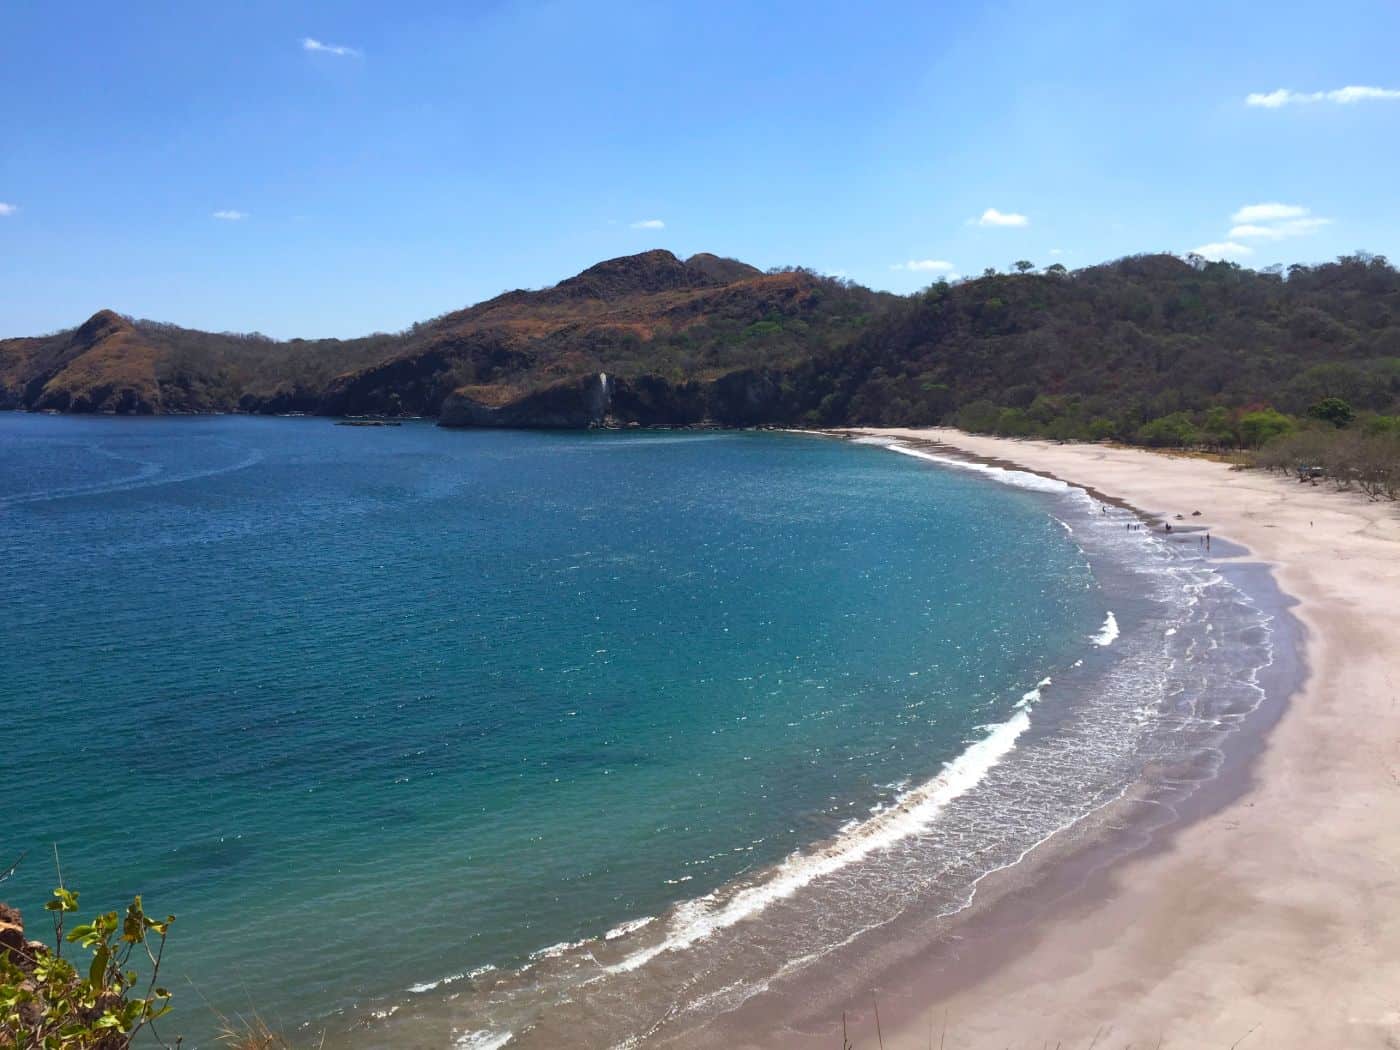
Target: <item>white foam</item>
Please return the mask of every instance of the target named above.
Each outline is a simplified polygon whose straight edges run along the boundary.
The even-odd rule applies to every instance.
[[[536,961],[558,957],[570,951],[584,946],[589,942],[587,938],[569,942],[560,942],[535,951],[528,955],[530,959]]]
[[[1091,637],[1092,643],[1098,646],[1105,647],[1112,644],[1120,635],[1119,627],[1113,612],[1109,611],[1106,616],[1105,622],[1099,631]]]
[[[891,807],[857,823],[831,843],[811,852],[794,852],[763,881],[738,891],[720,904],[715,893],[679,905],[665,940],[635,953],[607,969],[612,972],[633,971],[664,952],[685,949],[717,932],[755,915],[774,902],[790,896],[817,879],[830,874],[926,829],[947,805],[974,788],[988,772],[1014,750],[1017,740],[1030,724],[1029,707],[1047,681],[1025,695],[1009,720],[991,727],[987,734],[945,765],[937,776],[912,790]]]
[[[1051,678],[1047,677],[1038,683],[1036,687],[1024,694],[1016,706],[1019,709],[1027,709],[1032,705],[1041,699],[1041,690],[1051,684]]]
[[[408,990],[412,993],[425,993],[467,978],[476,978],[495,969],[493,965],[488,964],[470,971],[446,976],[435,980],[411,985]]]
[[[496,1032],[488,1030],[478,1030],[464,1033],[454,1039],[453,1045],[460,1050],[497,1050],[509,1043],[513,1036],[512,1031]]]
[[[1081,490],[1062,481],[1023,471],[963,460],[948,456],[928,452],[894,443],[885,446],[892,451],[959,469],[980,473],[1002,483],[1025,489],[1044,492],[1067,493]]]
[[[647,916],[622,923],[611,929],[604,935],[604,939],[609,941],[619,939],[648,925],[655,920],[655,916]]]

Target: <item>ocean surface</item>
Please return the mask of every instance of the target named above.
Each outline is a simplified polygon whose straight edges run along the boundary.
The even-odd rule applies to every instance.
[[[82,419],[0,414],[0,799],[0,866],[27,855],[0,893],[35,921],[54,878],[52,847],[87,909],[111,908],[138,891],[152,911],[178,915],[166,964],[186,1045],[209,1046],[219,1016],[257,1015],[299,1037],[326,1032],[326,1046],[602,1046],[678,1040],[827,953],[915,908],[957,912],[981,878],[1116,796],[1152,766],[1185,756],[1208,763],[1222,736],[1260,701],[1256,670],[1269,661],[1269,619],[1206,562],[1196,542],[1163,544],[1127,514],[1057,482],[869,444],[772,433],[521,433],[338,427],[314,418]]]

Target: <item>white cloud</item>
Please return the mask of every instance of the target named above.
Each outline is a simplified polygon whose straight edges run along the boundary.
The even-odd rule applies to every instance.
[[[304,37],[301,43],[304,50],[310,52],[317,52],[344,57],[361,57],[361,52],[357,49],[346,46],[329,44],[310,37]]]
[[[1273,202],[1250,205],[1240,208],[1230,217],[1233,223],[1253,223],[1295,218],[1307,216],[1309,209],[1299,206]]]
[[[948,261],[932,259],[925,259],[921,260],[909,260],[905,262],[894,264],[890,267],[892,270],[918,272],[932,272],[944,274],[951,274],[954,270],[954,265]]]
[[[1298,92],[1287,89],[1280,89],[1265,93],[1250,93],[1244,101],[1247,106],[1275,109],[1292,104],[1307,104],[1326,102],[1346,105],[1369,100],[1400,100],[1400,90],[1366,86],[1347,86],[1329,91]]]
[[[212,217],[226,221],[240,221],[248,217],[248,213],[231,209],[224,209],[212,212]]]
[[[1250,255],[1254,252],[1250,246],[1230,241],[1214,242],[1202,245],[1192,250],[1193,253],[1209,259],[1224,259]]]
[[[649,219],[634,222],[629,225],[633,229],[657,230],[666,228],[663,220],[659,219]]]
[[[1252,239],[1277,240],[1311,234],[1331,223],[1330,219],[1312,216],[1306,207],[1275,202],[1270,202],[1245,206],[1237,210],[1232,217],[1233,226],[1227,236],[1233,241]]]
[[[1267,225],[1246,224],[1233,226],[1227,236],[1233,239],[1265,239],[1276,240],[1314,233],[1331,222],[1332,220],[1319,217],[1306,217]]]
[[[19,210],[18,206],[8,203],[0,202],[0,217],[3,217],[12,215]]]
[[[1013,213],[1004,213],[994,208],[988,208],[977,221],[977,225],[986,226],[1011,227],[1023,227],[1029,224],[1029,218],[1023,214]]]
[[[1055,256],[1061,256],[1064,254],[1064,250],[1060,248],[1052,248],[1049,252],[1050,255]]]
[[[1232,227],[1227,236],[1234,238],[1277,238],[1274,227],[1245,224]]]

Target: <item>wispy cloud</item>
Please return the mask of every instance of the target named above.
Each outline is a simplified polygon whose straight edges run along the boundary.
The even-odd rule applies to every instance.
[[[928,272],[944,274],[951,274],[955,269],[953,264],[947,261],[934,259],[924,259],[920,260],[911,260],[891,265],[890,270],[917,272]]]
[[[1277,240],[1311,234],[1330,224],[1330,219],[1311,215],[1310,210],[1305,207],[1274,202],[1244,206],[1236,211],[1232,217],[1233,226],[1227,236],[1232,240],[1257,239]]]
[[[1316,232],[1330,223],[1330,219],[1318,217],[1307,217],[1268,225],[1249,224],[1237,225],[1230,229],[1228,236],[1233,239],[1255,238],[1275,240],[1307,235]]]
[[[1328,91],[1300,92],[1282,88],[1266,93],[1250,93],[1245,100],[1246,106],[1275,109],[1294,104],[1311,104],[1323,102],[1339,104],[1352,104],[1363,101],[1378,100],[1400,100],[1400,90],[1368,86],[1349,86]]]
[[[301,42],[303,50],[310,52],[318,52],[343,57],[362,57],[362,52],[358,49],[342,45],[328,44],[311,37],[304,37]]]
[[[1004,213],[995,208],[987,208],[977,221],[977,225],[984,226],[1009,227],[1023,227],[1029,225],[1029,220],[1027,216],[1019,213]]]
[[[1215,242],[1202,245],[1192,250],[1193,254],[1216,260],[1246,256],[1253,254],[1253,249],[1247,245],[1231,241]]]
[[[1308,209],[1297,205],[1289,205],[1276,202],[1270,202],[1241,207],[1230,217],[1233,223],[1248,223],[1297,218],[1308,214]]]
[[[648,219],[632,222],[629,227],[633,229],[658,230],[666,228],[663,220],[659,219]]]
[[[1053,256],[1060,256],[1064,254],[1064,250],[1061,248],[1053,248],[1049,250],[1049,254]]]
[[[240,221],[248,217],[248,213],[237,210],[230,209],[216,210],[212,214],[213,218],[226,221]]]
[[[12,215],[19,210],[17,205],[3,202],[0,202],[0,217],[3,217]]]

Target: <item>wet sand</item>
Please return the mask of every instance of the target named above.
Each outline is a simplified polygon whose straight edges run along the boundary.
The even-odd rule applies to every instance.
[[[1128,799],[1040,848],[1022,864],[984,880],[976,906],[950,930],[912,915],[857,955],[833,956],[832,965],[757,998],[707,1033],[727,1046],[841,1046],[842,1014],[856,1047],[995,1049],[1012,1047],[1400,1048],[1400,510],[1395,505],[1205,460],[1129,449],[978,437],[945,430],[865,430],[863,434],[938,442],[974,457],[1053,475],[1175,526],[1209,526],[1222,570],[1271,603],[1285,629],[1269,687],[1277,695],[1233,745],[1222,770],[1187,797]]]

